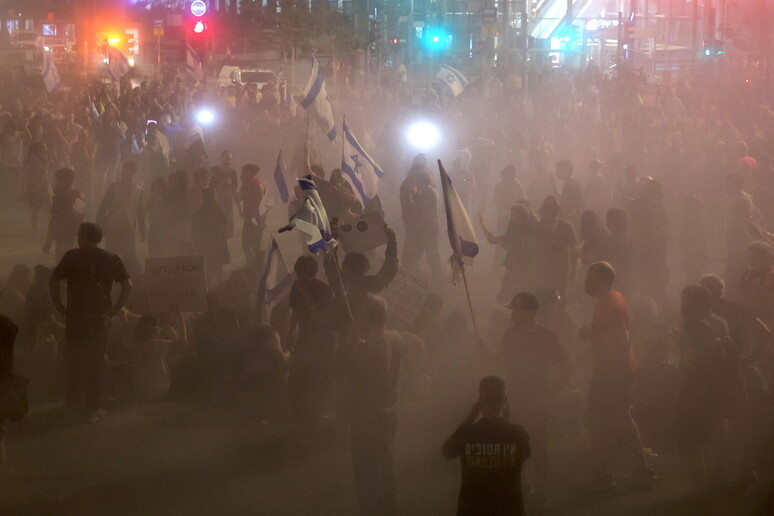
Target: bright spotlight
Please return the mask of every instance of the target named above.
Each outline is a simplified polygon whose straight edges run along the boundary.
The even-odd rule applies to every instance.
[[[196,115],[196,119],[199,124],[205,125],[209,125],[214,121],[215,117],[214,113],[209,109],[200,109]]]
[[[424,122],[416,122],[409,126],[406,135],[408,141],[410,145],[419,150],[429,150],[435,147],[438,143],[440,139],[440,130],[432,123],[422,121]]]

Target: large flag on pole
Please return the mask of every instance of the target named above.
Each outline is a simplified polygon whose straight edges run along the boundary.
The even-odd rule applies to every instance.
[[[436,76],[436,80],[440,83],[444,84],[450,91],[454,97],[456,97],[463,92],[466,87],[468,86],[469,82],[465,76],[458,70],[448,65],[443,65]]]
[[[293,276],[288,267],[283,257],[276,240],[272,238],[269,252],[266,259],[264,272],[260,280],[256,297],[256,307],[260,315],[264,316],[263,321],[268,321],[274,304],[290,291],[293,280]]]
[[[344,126],[344,141],[342,159],[342,169],[345,178],[350,184],[357,195],[364,208],[377,193],[379,179],[384,176],[383,171],[376,161],[368,155],[359,143],[345,121]]]
[[[203,73],[201,61],[197,53],[190,45],[186,44],[186,67],[187,71],[197,82],[201,81],[203,77]]]
[[[313,61],[312,72],[308,82],[303,92],[303,97],[300,104],[323,130],[330,141],[334,141],[337,135],[335,123],[322,72],[319,66],[317,59],[313,57]]]
[[[43,51],[44,59],[44,65],[41,73],[46,89],[48,93],[55,93],[61,89],[61,81],[57,70],[52,60],[51,51]]]
[[[447,221],[448,236],[452,250],[452,265],[458,267],[466,263],[471,265],[473,257],[479,253],[479,248],[473,227],[467,212],[440,160],[438,162]]]
[[[278,155],[274,173],[274,179],[278,189],[282,203],[289,203],[289,193],[285,173],[286,169],[281,150],[280,150]]]
[[[312,254],[325,253],[329,252],[337,243],[332,237],[328,217],[312,177],[308,175],[298,179],[301,189],[305,196],[304,202],[297,212],[291,217],[289,224],[278,230],[284,232],[296,228],[305,234],[307,247]]]
[[[108,61],[107,66],[107,70],[114,82],[118,81],[122,76],[129,72],[131,67],[127,57],[118,49],[108,45],[107,54]]]

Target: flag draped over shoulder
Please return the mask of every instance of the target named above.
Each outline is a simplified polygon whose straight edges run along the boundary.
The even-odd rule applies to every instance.
[[[293,281],[293,276],[288,267],[283,257],[277,242],[272,237],[270,248],[266,259],[264,271],[259,282],[256,298],[256,307],[259,314],[263,317],[262,321],[268,321],[273,305],[277,302],[289,292]]]
[[[462,72],[448,65],[443,65],[436,75],[436,81],[442,84],[449,89],[453,96],[456,97],[463,92],[468,85],[470,83]]]
[[[313,58],[312,72],[308,82],[303,92],[303,96],[300,104],[323,130],[330,141],[334,141],[337,135],[336,128],[332,111],[323,77],[322,71],[316,58]]]
[[[107,66],[107,70],[114,82],[118,81],[122,76],[129,72],[131,67],[127,57],[118,49],[108,45],[107,53],[108,61]]]
[[[55,93],[61,89],[61,80],[55,65],[52,59],[51,52],[47,51],[43,51],[44,61],[43,67],[41,73],[46,89],[48,93]]]
[[[201,61],[197,53],[190,45],[186,45],[186,67],[187,71],[197,82],[201,81],[203,77],[203,73]]]
[[[377,193],[379,180],[384,175],[383,171],[376,161],[364,150],[355,137],[348,125],[344,121],[344,142],[341,168],[344,173],[344,177],[350,184],[357,195],[363,207],[367,206]]]
[[[280,150],[278,155],[274,173],[274,179],[278,189],[282,203],[289,203],[289,193],[287,183],[285,178],[286,174],[285,173],[286,169],[281,150]]]
[[[452,250],[452,266],[460,266],[464,263],[472,264],[472,260],[480,251],[472,224],[465,208],[440,160],[438,162],[447,221],[448,236]]]
[[[297,179],[305,197],[303,203],[296,213],[290,219],[289,224],[279,229],[279,233],[288,231],[294,228],[304,233],[308,249],[312,254],[325,253],[329,252],[337,243],[332,237],[328,217],[314,182],[310,175]]]

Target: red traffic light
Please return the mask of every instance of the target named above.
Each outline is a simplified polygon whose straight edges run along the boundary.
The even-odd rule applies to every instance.
[[[392,45],[398,45],[399,43],[399,38],[395,37],[394,37],[389,40]]]
[[[193,28],[193,32],[197,34],[201,34],[202,33],[207,29],[207,24],[200,20],[197,20],[194,25]]]

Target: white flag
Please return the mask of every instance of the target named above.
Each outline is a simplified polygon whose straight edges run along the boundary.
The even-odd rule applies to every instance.
[[[61,81],[57,70],[52,60],[51,52],[47,51],[43,51],[44,59],[44,65],[41,73],[46,89],[48,93],[55,93],[61,89]]]
[[[368,155],[358,142],[348,125],[344,121],[344,144],[341,168],[345,178],[350,184],[364,208],[377,193],[379,179],[384,176],[383,171],[376,161]]]
[[[479,248],[473,227],[467,212],[440,160],[438,162],[447,221],[448,236],[452,250],[452,266],[460,266],[464,263],[472,264],[472,259],[479,253]]]
[[[297,180],[305,196],[303,204],[293,216],[287,225],[279,229],[279,232],[284,232],[295,228],[305,234],[307,247],[312,254],[327,253],[338,244],[332,237],[327,213],[320,198],[315,184],[311,176],[305,176]]]
[[[330,141],[336,140],[336,128],[322,72],[320,69],[317,59],[313,58],[312,72],[303,93],[303,97],[300,104],[303,109],[307,110],[315,121],[324,131]]]
[[[114,83],[117,81],[131,69],[128,59],[121,51],[114,47],[108,45],[108,57],[107,70],[111,77]]]
[[[458,70],[448,65],[443,65],[436,76],[437,81],[445,85],[450,91],[454,97],[456,97],[463,92],[469,83],[466,77]]]
[[[203,73],[201,61],[198,55],[190,45],[186,45],[186,68],[188,72],[197,82],[201,81],[203,77]]]
[[[269,252],[267,256],[264,271],[261,277],[256,298],[258,313],[263,317],[262,321],[268,321],[274,304],[290,291],[293,280],[293,276],[288,267],[283,257],[276,240],[272,238]]]

